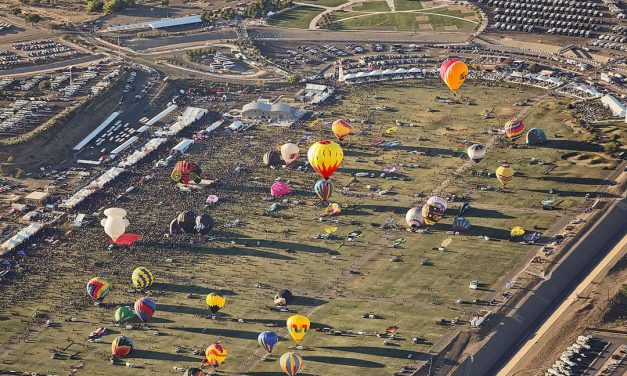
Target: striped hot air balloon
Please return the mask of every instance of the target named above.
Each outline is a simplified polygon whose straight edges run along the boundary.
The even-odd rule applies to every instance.
[[[93,300],[98,301],[102,301],[106,297],[109,292],[110,287],[109,283],[106,279],[98,277],[94,277],[89,280],[86,287],[87,293]]]
[[[317,181],[314,186],[314,190],[320,199],[324,201],[328,201],[328,200],[332,194],[334,189],[334,186],[331,180],[326,180],[322,179],[318,181]]]
[[[270,331],[265,331],[261,333],[260,333],[258,337],[258,341],[259,345],[269,353],[272,353],[273,350],[276,345],[279,341],[279,338],[276,332]]]
[[[523,134],[525,129],[525,125],[523,121],[512,120],[505,123],[504,130],[505,134],[510,140],[515,141],[519,139]]]
[[[131,279],[134,286],[139,289],[144,289],[150,287],[154,282],[154,276],[152,272],[148,269],[144,267],[138,267],[133,271]]]
[[[538,128],[532,128],[527,132],[526,137],[526,143],[529,145],[538,145],[546,143],[547,139],[545,132],[542,129]]]
[[[113,341],[111,345],[111,352],[114,357],[124,357],[129,355],[133,351],[134,347],[133,342],[128,337],[124,336],[117,336]]]
[[[303,359],[297,354],[292,352],[288,352],[282,355],[279,362],[282,370],[289,376],[294,376],[298,374],[302,368],[303,364]]]
[[[308,150],[307,156],[311,167],[321,175],[323,179],[328,180],[340,165],[343,159],[343,151],[339,144],[328,140],[322,140],[312,145]]]
[[[147,322],[151,319],[154,314],[156,310],[156,303],[151,299],[144,297],[136,300],[134,307],[134,312],[137,317],[143,322]]]
[[[469,71],[467,65],[459,59],[448,59],[441,65],[439,73],[441,78],[444,82],[455,95],[459,89],[463,84],[468,76]]]
[[[454,231],[466,231],[470,229],[471,225],[470,221],[467,218],[463,217],[457,217],[453,220],[452,227]]]

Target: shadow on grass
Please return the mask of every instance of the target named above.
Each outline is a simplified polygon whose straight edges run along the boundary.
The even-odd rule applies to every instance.
[[[165,352],[148,350],[134,350],[129,357],[130,358],[142,359],[157,360],[162,360],[176,362],[198,362],[201,360],[200,357],[194,357],[185,355],[177,354],[173,354]]]
[[[442,155],[451,156],[457,156],[460,154],[450,149],[435,148],[416,146],[407,146],[402,145],[391,148],[411,152],[415,152],[424,153],[428,156],[438,156]]]
[[[171,329],[192,333],[204,334],[221,337],[237,338],[241,339],[254,340],[256,341],[259,335],[258,332],[249,331],[234,329],[210,328],[188,327],[174,327]]]
[[[540,193],[545,194],[549,196],[557,195],[559,199],[559,197],[584,197],[588,194],[595,197],[608,198],[618,198],[622,196],[614,194],[604,192],[586,191],[572,191],[554,190],[554,194],[549,194],[548,190],[534,189],[520,189],[526,191]]]
[[[313,297],[299,296],[294,296],[294,297],[293,301],[289,304],[294,305],[309,306],[311,307],[320,306],[327,303],[328,301],[321,299]]]
[[[537,180],[545,181],[549,181],[567,184],[573,184],[592,185],[596,186],[605,185],[610,185],[610,180],[597,178],[579,177],[568,177],[548,176],[536,177]]]
[[[600,152],[604,149],[598,144],[583,141],[563,140],[551,139],[544,144],[537,147],[542,148],[547,148],[567,150],[578,151],[583,151]]]
[[[256,239],[252,238],[247,241],[258,247],[272,248],[277,249],[294,251],[298,252],[319,253],[328,253],[332,250],[327,248],[322,247],[312,246],[300,243],[296,243],[281,241],[262,239]]]
[[[237,247],[217,248],[184,245],[177,247],[181,250],[199,254],[210,254],[224,256],[245,256],[258,257],[279,260],[293,260],[296,258],[289,256],[261,250],[254,248],[241,248]],[[165,243],[149,242],[151,243],[146,243],[146,246],[154,248],[170,250],[173,245]],[[320,251],[319,253],[324,253],[329,251],[325,249]],[[291,245],[296,243],[287,243]],[[255,239],[251,239],[253,242]],[[269,240],[268,243],[272,243]]]
[[[200,315],[201,316],[210,315],[211,313],[209,309],[207,308],[192,307],[183,305],[159,304],[158,303],[157,310],[160,311],[184,314]],[[224,316],[221,312],[219,316]]]
[[[361,367],[368,368],[384,368],[385,365],[377,362],[365,360],[350,358],[346,358],[326,356],[303,356],[303,360],[314,362],[319,362],[327,364],[331,364],[343,366]]]
[[[150,287],[153,289],[164,291],[183,293],[190,293],[194,294],[205,295],[213,292],[218,293],[222,295],[233,296],[238,294],[231,290],[221,290],[204,287],[196,285],[184,285],[172,283],[164,283],[156,282]]]
[[[409,209],[405,206],[401,206],[383,205],[365,204],[367,205],[359,205],[359,207],[365,209],[369,209],[375,212],[393,212],[396,214],[405,214],[408,210]]]
[[[414,360],[426,360],[430,358],[427,354],[419,352],[394,348],[384,348],[364,346],[324,346],[320,348],[337,351],[341,351],[385,357],[387,358],[408,359],[410,358]]]
[[[479,236],[484,235],[490,237],[491,239],[508,240],[510,235],[510,230],[477,225],[473,225],[468,231],[462,232],[462,234],[472,236]]]
[[[464,217],[477,217],[482,218],[505,219],[511,219],[515,217],[503,213],[497,210],[481,208],[473,207],[471,206],[469,210],[464,213]]]

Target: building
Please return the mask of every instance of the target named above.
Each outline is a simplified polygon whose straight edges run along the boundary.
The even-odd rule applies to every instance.
[[[305,103],[317,104],[321,104],[329,98],[334,92],[334,88],[329,86],[323,85],[307,83],[305,88],[301,90],[296,94],[295,99],[298,101]]]
[[[192,15],[188,16],[175,18],[164,18],[157,20],[136,23],[120,25],[111,26],[107,28],[107,31],[112,32],[123,31],[137,29],[141,29],[150,28],[154,30],[164,28],[188,25],[203,22],[201,15]]]
[[[241,116],[245,119],[265,119],[269,120],[288,119],[292,117],[294,110],[292,107],[284,103],[271,103],[267,100],[260,99],[256,101],[247,104],[242,107]]]
[[[29,194],[25,197],[25,201],[28,203],[35,205],[40,205],[44,204],[47,198],[49,197],[49,192],[35,191]]]
[[[184,138],[184,139],[171,149],[172,154],[182,154],[186,152],[194,143],[194,141],[190,139]]]
[[[625,117],[627,111],[626,106],[613,96],[609,95],[604,95],[606,96],[601,97],[601,101],[603,104],[603,106],[611,110],[615,117]]]

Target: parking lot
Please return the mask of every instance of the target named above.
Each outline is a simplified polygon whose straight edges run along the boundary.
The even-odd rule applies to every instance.
[[[35,65],[73,58],[86,55],[86,53],[55,40],[47,39],[36,40],[0,45],[0,70],[10,69]]]

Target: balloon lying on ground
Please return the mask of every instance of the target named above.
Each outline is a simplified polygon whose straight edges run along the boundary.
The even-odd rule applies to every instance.
[[[137,317],[143,322],[147,322],[151,319],[154,314],[156,310],[156,303],[151,299],[144,297],[136,300],[134,307],[134,312]]]
[[[205,375],[204,371],[199,368],[193,367],[192,368],[188,368],[183,375],[186,376],[205,376]]]
[[[447,206],[447,200],[440,196],[435,195],[431,197],[427,200],[427,204],[431,205],[435,205],[439,207],[442,213],[446,212]]]
[[[507,164],[504,164],[500,166],[495,170],[496,177],[503,187],[506,187],[508,183],[512,180],[514,174],[514,170]]]
[[[154,276],[152,272],[148,269],[144,267],[137,267],[133,272],[131,278],[133,284],[136,288],[140,289],[144,289],[150,287],[154,282]]]
[[[331,128],[335,136],[340,140],[342,140],[351,133],[352,129],[352,127],[348,121],[344,119],[339,119],[335,121],[334,121]]]
[[[287,143],[283,145],[282,144],[280,151],[281,156],[283,160],[288,165],[289,165],[297,159],[298,159],[299,153],[299,149],[298,145],[291,143]]]
[[[504,127],[504,132],[507,137],[513,141],[515,141],[521,137],[525,129],[525,125],[523,121],[511,120],[506,123]]]
[[[127,356],[134,350],[134,346],[132,341],[128,337],[124,336],[117,336],[113,341],[111,345],[111,354],[116,357],[123,357]]]
[[[276,345],[279,341],[279,338],[276,332],[270,331],[265,331],[260,333],[258,337],[258,344],[269,353],[271,353]]]
[[[486,147],[480,144],[474,144],[470,146],[469,145],[467,152],[467,153],[469,157],[473,162],[478,163],[484,158],[486,154]]]
[[[289,185],[287,183],[283,182],[275,182],[271,187],[270,189],[272,197],[281,197],[290,193],[291,193],[291,189]]]
[[[204,235],[213,229],[215,223],[212,217],[207,214],[202,214],[197,216],[194,212],[188,211],[182,211],[170,222],[169,231],[170,235],[174,235],[180,233],[195,233]]]
[[[224,307],[226,301],[225,297],[219,294],[213,293],[211,293],[207,295],[206,299],[206,303],[212,313],[215,314],[222,308]]]
[[[228,354],[227,350],[221,344],[217,343],[211,343],[207,348],[205,354],[208,363],[216,368],[225,361]]]
[[[442,217],[443,213],[440,207],[435,205],[429,204],[424,204],[421,210],[422,216],[426,225],[432,225],[440,221]]]
[[[418,228],[423,226],[424,224],[424,220],[421,213],[420,209],[415,207],[410,209],[409,209],[405,217],[407,225],[411,228]]]
[[[453,221],[452,225],[452,229],[455,231],[466,231],[470,229],[471,228],[471,224],[469,220],[467,218],[463,217],[456,217]]]
[[[521,236],[525,235],[525,229],[519,226],[515,226],[517,227],[513,227],[510,232],[510,236],[513,238],[521,237]]]
[[[305,336],[307,332],[310,327],[310,320],[306,316],[300,315],[294,315],[289,317],[286,324],[289,333],[298,346],[302,340]]]
[[[326,180],[322,179],[318,181],[317,181],[314,186],[314,190],[320,199],[324,201],[328,201],[328,200],[332,194],[334,189],[334,186],[331,180]]]
[[[125,306],[122,306],[117,308],[115,312],[114,317],[116,323],[121,324],[125,323],[133,319],[134,315],[134,313],[130,308]]]
[[[332,203],[325,208],[325,214],[328,215],[338,215],[340,214],[342,210],[339,204],[335,203]]]
[[[448,59],[441,65],[439,73],[441,78],[444,82],[454,94],[458,91],[465,81],[468,75],[468,68],[465,63],[458,59]]]
[[[303,364],[303,360],[298,354],[291,352],[287,352],[280,357],[279,363],[282,370],[289,376],[294,376],[298,374],[302,368]]]
[[[125,209],[119,208],[109,208],[104,211],[105,218],[101,220],[101,224],[103,227],[106,234],[115,242],[119,237],[125,233],[126,229],[129,225],[129,221],[126,217],[127,213]]]
[[[212,217],[207,214],[202,214],[195,217],[195,225],[194,229],[198,234],[202,235],[206,235],[212,229],[214,225],[214,221]]]
[[[106,279],[98,277],[94,277],[89,280],[86,287],[87,293],[93,300],[98,301],[103,301],[109,292],[110,287],[109,283]]]
[[[277,305],[286,305],[290,303],[293,299],[293,295],[291,291],[286,289],[283,289],[278,292],[274,297],[274,304]]]
[[[189,161],[178,161],[175,165],[174,169],[171,173],[171,179],[177,183],[188,184],[191,182],[197,183],[197,184],[201,182],[201,177],[202,171],[198,165],[193,162]]]
[[[330,178],[340,165],[343,159],[343,151],[339,144],[328,140],[322,140],[312,145],[308,150],[307,156],[311,167],[321,175],[323,179],[327,180]]]
[[[529,145],[538,145],[546,143],[547,139],[545,132],[542,129],[538,128],[532,128],[527,132],[526,137],[526,143]]]
[[[263,157],[263,161],[264,165],[269,166],[279,166],[281,163],[281,155],[278,151],[274,150],[269,150],[271,151],[266,152]]]

